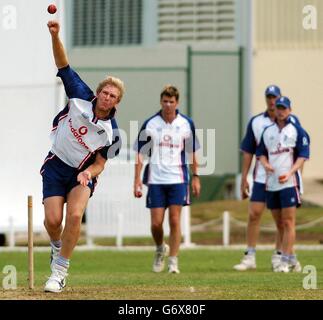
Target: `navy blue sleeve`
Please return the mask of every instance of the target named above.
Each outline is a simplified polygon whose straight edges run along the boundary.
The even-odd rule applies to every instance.
[[[294,114],[289,116],[290,120],[293,124],[295,124],[299,126],[301,126],[301,124],[299,118],[295,115]]]
[[[59,122],[62,118],[68,114],[69,110],[69,105],[67,104],[64,109],[59,112],[55,117],[53,121],[53,129],[57,127]]]
[[[193,153],[200,149],[200,145],[198,137],[196,136],[196,132],[194,122],[188,117],[184,116],[187,120],[189,122],[190,128],[190,134],[188,138],[186,139],[185,140],[185,151],[189,153]]]
[[[262,135],[260,144],[257,146],[256,151],[256,156],[258,157],[262,156],[266,156],[268,159],[268,152],[264,142],[264,135]]]
[[[251,118],[247,127],[246,133],[240,145],[240,149],[245,152],[252,154],[255,154],[256,152],[257,146],[256,139],[254,135],[254,133],[252,129],[252,120]]]
[[[296,150],[296,156],[304,158],[309,159],[310,155],[310,138],[308,134],[303,128],[299,126],[295,126],[297,130]]]
[[[151,154],[152,142],[151,136],[148,134],[146,128],[148,121],[149,120],[145,121],[140,130],[137,138],[132,149],[138,153],[144,154],[145,155],[149,155]]]
[[[111,123],[113,131],[113,136],[111,145],[105,147],[99,151],[103,158],[104,157],[106,159],[111,159],[117,156],[121,150],[122,144],[121,136],[118,128],[116,120],[113,117],[111,120]]]
[[[66,94],[67,95],[69,99],[76,98],[82,99],[84,100],[91,101],[95,96],[91,89],[86,84],[72,68],[69,65],[65,67],[58,70],[57,76],[61,78],[63,82]]]

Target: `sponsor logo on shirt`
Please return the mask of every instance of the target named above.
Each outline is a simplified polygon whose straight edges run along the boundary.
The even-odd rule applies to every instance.
[[[275,151],[271,151],[270,154],[272,155],[276,155],[281,154],[286,152],[290,152],[290,149],[286,147],[284,148],[282,148],[280,142],[277,146],[277,150]]]
[[[80,135],[86,135],[88,131],[87,127],[83,126],[81,127],[80,127],[78,131]]]
[[[68,122],[69,122],[69,126],[72,133],[75,138],[79,144],[83,146],[85,149],[89,150],[89,148],[85,143],[82,138],[82,136],[86,135],[88,131],[88,128],[84,126],[80,127],[78,130],[74,128],[72,123],[72,119],[70,118]]]
[[[163,138],[164,141],[167,142],[171,141],[172,139],[173,138],[169,135],[165,135]]]
[[[172,137],[169,135],[164,135],[162,140],[164,140],[158,144],[160,145],[158,146],[163,147],[176,148],[180,148],[180,145],[178,144],[173,144],[172,141]]]

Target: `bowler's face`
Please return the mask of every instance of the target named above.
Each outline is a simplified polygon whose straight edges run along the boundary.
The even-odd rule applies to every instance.
[[[178,105],[178,102],[174,96],[173,97],[169,97],[164,95],[161,100],[161,106],[163,111],[165,115],[172,114],[174,113]]]
[[[106,85],[98,94],[97,92],[97,108],[101,111],[109,111],[119,103],[119,98],[120,94],[119,89],[114,86],[110,85]]]
[[[291,113],[291,109],[290,108],[286,108],[282,106],[277,106],[276,109],[276,116],[277,120],[282,121],[286,120],[290,114]]]

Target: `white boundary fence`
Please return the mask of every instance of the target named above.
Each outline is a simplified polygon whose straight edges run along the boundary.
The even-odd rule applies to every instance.
[[[87,222],[86,235],[88,247],[94,247],[93,238],[100,237],[116,237],[116,244],[118,248],[123,247],[123,236],[150,236],[150,217],[149,210],[145,208],[145,203],[144,196],[140,199],[134,199],[122,202],[113,200],[109,203],[109,196],[102,194],[96,195],[97,200],[92,201],[87,210]],[[231,216],[229,212],[225,211],[221,217],[206,222],[202,224],[190,226],[190,207],[184,207],[182,213],[181,221],[182,225],[182,232],[184,240],[181,246],[188,247],[196,247],[191,242],[191,231],[201,231],[210,226],[218,226],[222,232],[222,246],[228,248],[241,247],[238,245],[230,245],[230,230],[232,225],[243,228],[247,228],[247,222],[238,220]],[[13,219],[8,219],[10,220],[7,228],[2,231],[8,235],[8,249],[13,249],[15,246],[15,232],[25,232],[26,230],[14,226]],[[323,222],[323,217],[319,218],[301,225],[296,225],[296,230],[302,230],[310,228]],[[269,226],[260,226],[260,230],[266,232],[276,232],[276,228],[273,224]],[[164,226],[165,235],[169,233],[168,216],[166,211]],[[36,227],[33,232],[41,232],[45,230]],[[299,247],[306,249],[306,245],[300,245]]]
[[[150,227],[150,211],[145,207],[145,203],[144,199],[124,199],[124,201],[120,201],[112,200],[108,194],[98,194],[91,202],[87,209],[86,234],[86,241],[89,246],[93,245],[94,243],[93,239],[101,237],[116,237],[116,246],[121,247],[123,244],[123,237],[130,237],[151,236]],[[181,223],[182,227],[182,233],[184,240],[184,246],[191,246],[190,226],[190,207],[184,207],[182,211]],[[166,211],[164,222],[164,231],[165,235],[169,235],[168,212]]]
[[[27,233],[27,227],[25,226],[17,225],[15,224],[15,220],[13,216],[9,216],[8,220],[8,224],[0,228],[0,234],[5,234],[7,238],[8,246],[9,248],[13,248],[17,245],[16,244],[17,233],[23,233],[21,234]],[[34,223],[33,229],[34,233],[40,233],[45,231],[45,227]],[[27,212],[27,208],[26,206],[26,210]]]
[[[234,225],[243,228],[247,228],[247,222],[238,220],[231,216],[228,211],[224,211],[222,217],[208,221],[208,222],[199,225],[195,225],[191,227],[191,231],[201,231],[204,227],[209,226],[213,226],[219,225],[222,230],[222,244],[225,248],[230,245],[230,229],[232,225]],[[314,220],[300,225],[296,225],[296,230],[302,230],[313,227],[323,222],[323,217]],[[260,231],[267,232],[276,232],[276,227],[274,224],[269,226],[260,226]]]
[[[150,225],[150,211],[146,207],[146,195],[147,189],[144,185],[143,196],[140,198],[134,198],[133,193],[134,165],[133,161],[122,161],[117,159],[108,161],[106,168],[100,176],[98,182],[98,186],[93,196],[90,200],[86,212],[86,233],[87,245],[93,245],[93,239],[100,237],[116,237],[116,245],[119,247],[123,246],[123,237],[151,236]],[[191,246],[190,219],[190,207],[183,207],[181,218],[182,233],[185,246]],[[164,223],[164,234],[169,235],[168,213],[166,212]],[[125,156],[121,154],[121,158]]]

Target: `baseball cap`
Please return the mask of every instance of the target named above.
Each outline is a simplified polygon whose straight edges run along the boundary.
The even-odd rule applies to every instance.
[[[287,97],[283,97],[285,96],[281,97],[278,99],[277,100],[275,104],[277,105],[275,106],[282,106],[286,108],[290,108],[291,106],[291,102],[289,98]]]
[[[271,85],[267,87],[265,91],[265,96],[272,95],[276,97],[281,95],[281,91],[279,87],[275,85]]]

